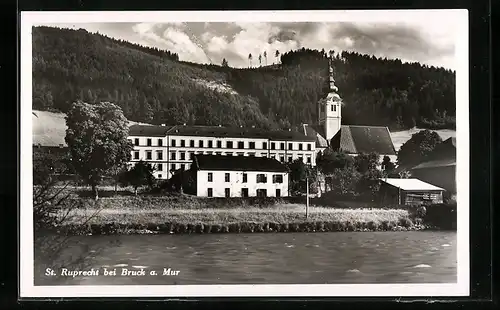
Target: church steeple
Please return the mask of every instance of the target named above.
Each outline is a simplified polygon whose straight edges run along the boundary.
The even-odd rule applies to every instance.
[[[329,86],[328,93],[325,98],[321,99],[318,106],[319,110],[319,124],[324,126],[324,136],[327,141],[330,141],[336,133],[340,130],[341,126],[341,99],[337,92],[339,91],[335,83],[333,65],[333,57],[328,59]]]

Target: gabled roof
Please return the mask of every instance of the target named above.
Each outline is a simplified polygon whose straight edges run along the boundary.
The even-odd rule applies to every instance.
[[[368,153],[375,152],[381,155],[397,155],[388,128],[379,126],[364,126],[342,125],[338,133],[332,138],[331,143],[334,150],[341,150],[351,154]]]
[[[324,148],[328,147],[328,141],[324,138],[323,133],[320,127],[313,125],[305,124],[303,124],[297,128],[298,131],[311,138],[315,139],[316,144],[316,148]]]
[[[195,155],[194,162],[198,170],[220,170],[251,171],[274,172],[287,172],[287,167],[275,159],[264,157],[229,156],[215,155]]]
[[[166,126],[144,125],[140,125],[136,124],[129,127],[129,136],[139,136],[160,137],[164,137],[166,136],[168,131],[173,127],[171,126]]]
[[[234,127],[205,126],[191,125],[186,126],[182,125],[173,126],[168,135],[177,136],[198,136],[222,138],[250,138],[265,139],[289,141],[308,141],[315,142],[314,138],[309,137],[299,132],[294,131],[276,130],[273,131],[256,128]]]
[[[429,190],[444,191],[444,189],[422,181],[418,179],[410,179],[390,178],[382,178],[384,179],[379,179],[383,182],[393,186],[400,189],[410,191],[414,190],[415,191],[424,191]]]

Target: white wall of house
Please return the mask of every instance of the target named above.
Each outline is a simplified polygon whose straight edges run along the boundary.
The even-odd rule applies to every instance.
[[[186,170],[190,169],[192,162],[192,157],[197,154],[211,155],[240,156],[270,157],[282,162],[292,161],[300,158],[306,164],[316,165],[316,153],[315,142],[311,141],[285,141],[271,140],[263,138],[223,138],[196,136],[182,136],[170,135],[165,137],[157,137],[129,136],[129,140],[133,143],[134,147],[132,154],[131,164],[140,160],[149,162],[154,165],[157,169],[154,174],[156,178],[163,179],[168,179],[173,175],[170,171],[182,168]],[[239,148],[239,142],[243,142],[243,148]]]
[[[267,191],[267,197],[276,197],[276,190],[280,190],[280,196],[284,197],[288,196],[288,173],[282,172],[274,172],[238,171],[219,171],[199,170],[197,173],[197,196],[205,197],[209,197],[209,189],[212,189],[212,197],[225,197],[225,190],[229,189],[230,193],[230,197],[242,197],[242,189],[244,188],[248,189],[248,196],[253,197],[257,196],[257,190],[264,189]],[[257,183],[257,177],[260,174],[266,175],[267,182],[263,183]],[[281,175],[283,183],[273,183],[273,175]],[[247,174],[247,182],[243,182],[243,175]],[[229,174],[229,182],[226,182],[226,174]],[[212,181],[209,181],[209,174],[212,173]]]

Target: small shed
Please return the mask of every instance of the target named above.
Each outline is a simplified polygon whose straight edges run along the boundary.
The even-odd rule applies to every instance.
[[[428,204],[434,204],[443,203],[443,193],[444,189],[414,178],[405,179],[397,178],[385,178],[381,180],[381,185],[379,193],[380,197],[382,203],[391,204],[417,205]]]

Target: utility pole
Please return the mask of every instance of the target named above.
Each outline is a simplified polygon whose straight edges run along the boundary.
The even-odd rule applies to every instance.
[[[308,218],[309,204],[309,186],[308,173],[306,169],[306,219]]]

